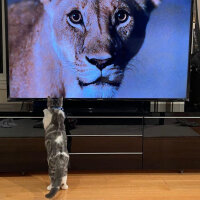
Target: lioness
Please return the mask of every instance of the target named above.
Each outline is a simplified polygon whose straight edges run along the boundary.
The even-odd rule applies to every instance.
[[[69,98],[113,98],[122,82],[124,76],[124,72],[128,65],[130,60],[138,53],[144,41],[146,28],[150,15],[154,8],[158,6],[161,0],[39,0],[26,0],[12,5],[8,8],[10,64],[10,97],[32,98],[36,97],[43,98],[47,96],[56,97],[63,96]]]

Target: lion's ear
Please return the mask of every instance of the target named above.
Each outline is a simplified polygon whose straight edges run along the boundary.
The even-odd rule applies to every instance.
[[[162,0],[146,0],[146,11],[147,13],[151,13],[155,8],[159,6]]]
[[[56,2],[53,0],[40,0],[40,3],[43,4],[44,9],[47,14],[51,16],[53,16],[54,10],[53,6],[53,2]]]
[[[157,7],[158,7],[162,0],[135,0],[138,5],[148,14],[149,14]]]
[[[51,2],[51,0],[40,0],[40,2],[44,5],[45,5]]]
[[[159,5],[161,2],[161,0],[151,0],[155,7],[159,6]]]

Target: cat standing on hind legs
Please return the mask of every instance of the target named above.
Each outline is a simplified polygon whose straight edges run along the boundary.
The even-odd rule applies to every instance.
[[[50,184],[47,188],[50,192],[44,196],[48,198],[52,198],[55,196],[59,189],[68,189],[67,180],[68,165],[69,161],[69,156],[67,148],[67,138],[66,134],[64,120],[65,122],[65,114],[62,109],[63,99],[63,98],[56,99],[52,99],[48,96],[47,105],[48,109],[43,110],[44,116],[43,121],[45,132],[45,145],[47,152],[47,160],[49,168],[49,175],[51,183]]]

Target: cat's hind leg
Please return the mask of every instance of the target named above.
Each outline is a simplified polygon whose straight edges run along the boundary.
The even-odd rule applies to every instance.
[[[61,189],[65,190],[68,189],[67,180],[67,175],[63,177],[62,176]]]
[[[50,184],[51,185],[47,186],[47,190],[50,191],[52,187],[52,179],[50,175],[49,174]]]

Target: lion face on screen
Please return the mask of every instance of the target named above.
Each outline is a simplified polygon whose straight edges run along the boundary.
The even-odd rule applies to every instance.
[[[73,91],[70,92],[71,85],[76,83],[70,82],[69,76],[75,76],[75,80],[84,97],[108,98],[113,97],[120,86],[124,77],[124,73],[128,66],[130,61],[139,51],[144,41],[146,26],[148,22],[151,11],[160,3],[160,0],[40,0],[44,5],[45,11],[49,17],[48,21],[50,29],[50,35],[53,48],[66,72],[66,79],[63,77],[67,97],[70,93],[73,97]]]
[[[139,51],[144,41],[146,28],[150,15],[154,8],[158,6],[161,0],[23,0],[9,6],[9,33],[10,75],[10,85],[12,85],[10,91],[11,97],[32,98],[45,98],[46,96],[57,97],[63,96],[67,98],[111,98],[115,96],[123,81],[123,78],[126,70],[132,68],[130,61]]]

